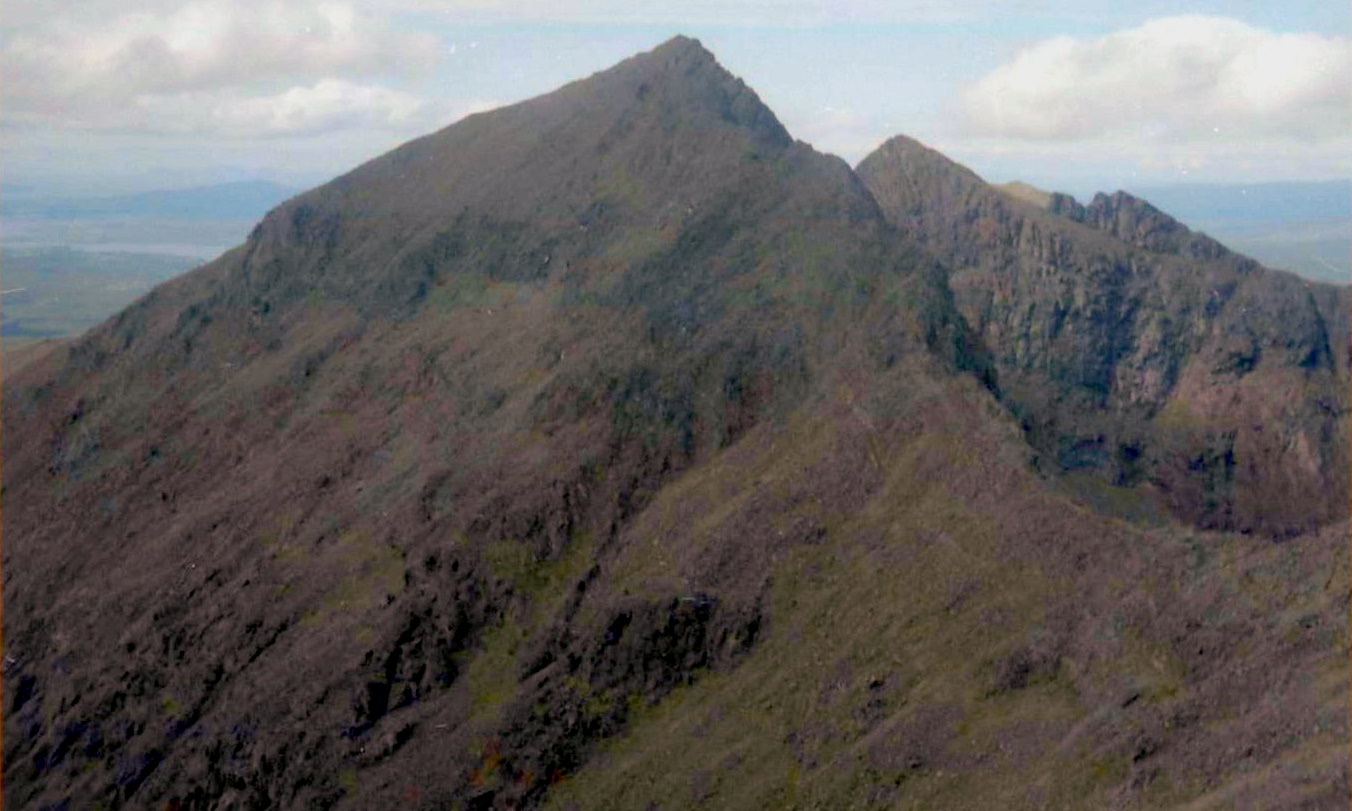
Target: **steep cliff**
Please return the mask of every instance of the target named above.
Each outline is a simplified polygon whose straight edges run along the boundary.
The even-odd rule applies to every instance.
[[[861,163],[858,170],[893,223],[952,266],[951,284],[960,308],[993,354],[1007,401],[1052,470],[1095,472],[1110,483],[1142,486],[1179,516],[1202,527],[1286,535],[1328,523],[1347,514],[1348,464],[1348,288],[1306,282],[1291,274],[1267,270],[1124,193],[1098,196],[1086,207],[1063,195],[1053,195],[1046,210],[999,192],[965,168],[910,139],[895,138]]]

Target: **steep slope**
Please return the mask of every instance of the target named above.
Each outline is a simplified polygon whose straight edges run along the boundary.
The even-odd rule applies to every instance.
[[[965,169],[911,139],[895,138],[861,163],[858,171],[892,221],[954,267],[951,281],[959,306],[992,351],[1008,401],[1053,470],[1093,471],[1114,484],[1143,484],[1178,515],[1198,526],[1286,535],[1345,517],[1348,482],[1348,289],[1305,282],[1290,274],[1267,270],[1124,193],[1098,196],[1086,207],[1063,195],[1053,195],[1046,210],[1005,195]]]
[[[885,388],[863,403],[869,418],[837,420],[833,443],[814,442],[821,424],[805,420],[778,434],[752,440],[659,499],[633,530],[654,538],[662,556],[697,571],[696,551],[717,549],[760,524],[794,533],[799,526],[822,527],[812,543],[780,547],[770,558],[769,634],[737,667],[683,687],[656,707],[644,707],[630,730],[552,792],[548,808],[899,808],[1048,809],[1342,808],[1348,795],[1347,522],[1278,545],[1249,537],[1173,529],[1149,530],[1101,516],[1052,493],[1010,450],[1019,430],[975,387],[909,381],[905,395]],[[908,418],[896,423],[875,411],[882,404]],[[736,504],[704,518],[701,506]],[[700,515],[693,532],[680,527]]]
[[[848,166],[790,141],[772,115],[696,43],[680,39],[558,93],[468,120],[376,160],[271,212],[246,244],[193,274],[165,285],[88,336],[5,381],[5,556],[8,648],[18,663],[7,682],[6,788],[15,804],[140,805],[327,806],[354,792],[347,775],[360,776],[362,804],[392,801],[369,777],[398,749],[436,776],[419,785],[464,802],[480,791],[472,745],[521,727],[515,707],[575,715],[582,702],[556,693],[581,678],[655,699],[703,665],[735,660],[761,624],[764,577],[754,573],[719,590],[704,582],[639,596],[589,596],[602,557],[663,485],[758,426],[824,396],[839,358],[882,372],[909,361],[948,375],[976,363],[937,266],[899,243]],[[553,723],[501,753],[514,769],[498,800],[536,796],[625,719],[623,691],[592,725]],[[606,615],[623,613],[669,633],[588,676],[572,658],[600,649]],[[526,654],[569,662],[545,680]],[[500,646],[521,647],[521,673]]]
[[[843,163],[792,141],[767,109],[695,42],[681,38],[553,94],[467,120],[380,158],[271,212],[242,247],[153,293],[82,339],[34,360],[7,380],[4,405],[5,799],[17,807],[392,808],[879,806],[1037,808],[1053,802],[1143,808],[1223,801],[1233,791],[1267,806],[1329,808],[1347,788],[1346,525],[1285,542],[1112,521],[1049,489],[1033,468],[1022,429],[997,400],[990,360],[958,311],[943,268],[886,221],[876,199]]]

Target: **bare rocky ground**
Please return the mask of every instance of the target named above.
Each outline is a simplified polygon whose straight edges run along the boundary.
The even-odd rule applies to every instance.
[[[244,246],[154,292],[91,333],[6,372],[4,405],[4,798],[18,808],[1342,808],[1348,794],[1348,538],[1347,490],[1346,294],[1313,286],[1294,298],[1284,277],[1228,257],[1186,257],[1187,236],[1162,246],[1030,204],[989,215],[1014,233],[1053,228],[1042,276],[1065,288],[1078,326],[1050,335],[1039,298],[981,309],[982,285],[1001,280],[981,248],[966,265],[948,243],[903,218],[879,177],[796,144],[764,106],[695,42],[681,39],[548,96],[478,117],[409,144],[269,213]],[[1051,260],[1107,251],[1133,269],[1131,318],[1101,315],[1101,263],[1063,268]],[[1042,291],[996,228],[988,246],[1016,282],[991,299]],[[1054,452],[1088,425],[1106,451],[1082,465]],[[1240,373],[1214,366],[1238,329],[1260,349]],[[1210,311],[1195,274],[1235,280],[1227,302]],[[1146,317],[1161,288],[1186,301],[1161,320]],[[1118,464],[1127,429],[1141,431],[1137,466]],[[1180,344],[1152,335],[1167,326],[1192,337]],[[1271,441],[1238,433],[1255,420]]]

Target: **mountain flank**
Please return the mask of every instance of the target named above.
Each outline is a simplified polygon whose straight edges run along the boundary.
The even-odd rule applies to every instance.
[[[1289,299],[1287,276],[1129,243],[1110,231],[1020,202],[904,142],[858,171],[793,139],[757,96],[694,40],[679,38],[546,96],[465,119],[273,208],[241,246],[154,291],[89,333],[6,374],[4,403],[4,798],[17,807],[415,809],[775,807],[1181,808],[1245,797],[1262,807],[1332,808],[1347,796],[1347,513],[1313,485],[1347,482],[1345,449],[1346,299],[1321,287]],[[1075,328],[1047,335],[1040,295],[1051,284],[1096,315],[1103,278],[1147,278],[1134,312],[1185,300],[1202,309],[1158,318],[1155,361],[1133,319],[1062,314]],[[1080,455],[1117,490],[1173,508],[1133,521],[1069,487],[1062,441],[1093,429],[1104,437]],[[1234,433],[1233,465],[1194,453],[1238,415],[1262,421],[1265,442],[1304,450],[1272,468]],[[1231,335],[1253,335],[1261,352],[1243,373],[1213,371]],[[1205,284],[1233,281],[1210,316]],[[1119,439],[1140,442],[1137,461],[1118,464]],[[1083,255],[1126,257],[1116,264],[1057,264]]]
[[[1025,427],[1047,470],[1093,472],[1100,480],[1146,492],[1184,520],[1209,528],[1283,535],[1298,533],[1346,515],[1348,427],[1348,290],[1265,269],[1126,193],[1096,196],[1087,206],[1053,193],[1045,210],[1003,194],[968,170],[911,139],[896,138],[863,161],[858,170],[891,220],[952,268],[950,280],[959,308],[993,355],[1006,401]]]

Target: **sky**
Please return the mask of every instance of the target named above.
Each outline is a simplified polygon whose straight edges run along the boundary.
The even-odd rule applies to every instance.
[[[892,134],[915,136],[996,183],[1017,179],[1073,193],[1167,184],[1352,178],[1352,5],[1340,0],[1166,2],[939,0],[694,0],[682,3],[609,0],[8,0],[0,26],[0,181],[10,193],[44,190],[93,194],[263,178],[301,187],[322,182],[413,137],[439,129],[468,114],[530,98],[605,68],[680,33],[699,38],[726,68],[754,88],[796,137],[855,163]]]

